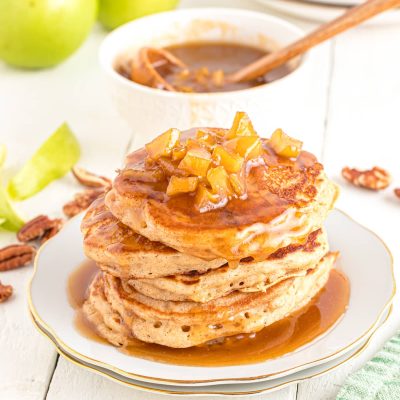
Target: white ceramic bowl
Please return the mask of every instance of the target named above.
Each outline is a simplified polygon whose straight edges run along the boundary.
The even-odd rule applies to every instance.
[[[304,95],[312,78],[310,67],[312,54],[303,57],[301,61],[297,60],[298,67],[290,74],[281,79],[268,84],[245,90],[221,93],[173,93],[147,87],[135,83],[118,74],[114,69],[115,61],[123,54],[135,54],[142,46],[151,46],[160,47],[190,41],[202,41],[231,42],[251,45],[270,50],[293,41],[302,36],[303,31],[286,21],[266,14],[237,9],[209,8],[179,10],[157,14],[136,20],[122,26],[109,34],[104,41],[100,50],[100,64],[106,74],[111,93],[120,113],[133,129],[135,134],[135,146],[141,146],[160,133],[171,127],[183,129],[199,126],[208,126],[229,127],[236,111],[241,110],[248,112],[255,126],[263,129],[262,135],[279,126],[288,118],[287,112],[297,108],[303,103]]]

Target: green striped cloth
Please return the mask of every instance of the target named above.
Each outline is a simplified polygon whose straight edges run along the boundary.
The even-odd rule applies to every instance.
[[[348,377],[344,385],[337,396],[336,400],[400,400],[400,330],[376,355],[373,359],[368,362],[364,367]]]

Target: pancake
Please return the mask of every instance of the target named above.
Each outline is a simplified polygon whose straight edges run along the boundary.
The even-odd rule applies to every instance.
[[[330,253],[320,261],[317,267],[309,271],[305,276],[289,278],[269,288],[266,292],[248,293],[234,292],[227,296],[205,304],[189,302],[163,302],[147,298],[133,291],[125,292],[119,279],[105,273],[99,273],[91,286],[88,299],[82,308],[86,316],[96,327],[99,334],[116,345],[127,345],[132,337],[151,343],[156,343],[170,347],[183,348],[202,344],[215,339],[242,333],[256,332],[278,320],[283,318],[306,305],[325,285],[336,257],[336,253]]]
[[[250,256],[263,259],[278,249],[294,243],[301,243],[311,232],[320,228],[328,212],[332,207],[338,192],[336,185],[327,178],[322,167],[311,154],[303,151],[295,160],[278,157],[264,140],[262,159],[250,169],[246,178],[247,192],[247,199],[232,199],[222,208],[202,213],[195,209],[193,195],[187,194],[171,197],[166,196],[166,182],[138,182],[129,171],[143,168],[146,151],[142,149],[130,155],[126,166],[115,179],[112,190],[106,195],[105,202],[110,211],[123,223],[150,240],[160,242],[185,254],[209,260],[223,258],[229,260],[239,260]]]
[[[184,275],[178,275],[149,279],[131,279],[126,282],[137,291],[152,298],[167,301],[184,301],[207,302],[226,295],[236,290],[248,292],[266,291],[269,287],[282,280],[292,277],[305,275],[309,269],[314,268],[322,257],[328,252],[328,245],[326,233],[321,229],[310,234],[305,244],[288,246],[270,255],[267,260],[258,262],[249,260],[243,260],[236,266],[226,265],[202,274],[196,273]]]
[[[83,245],[86,256],[94,261],[105,270],[112,274],[121,278],[155,278],[175,274],[182,274],[194,272],[203,273],[212,269],[217,268],[226,263],[225,259],[206,260],[181,253],[159,242],[153,242],[138,234],[122,223],[109,212],[104,203],[104,196],[93,202],[83,218],[81,228],[84,238]]]
[[[115,218],[106,208],[103,197],[96,200],[90,207],[84,217],[81,227],[84,237],[84,249],[87,256],[98,264],[103,270],[122,279],[132,279],[133,286],[140,292],[162,300],[178,300],[209,301],[217,295],[220,289],[222,294],[237,289],[245,289],[259,285],[259,290],[263,290],[263,282],[268,279],[272,282],[276,277],[283,276],[285,272],[296,273],[313,266],[328,250],[326,234],[319,230],[309,236],[304,244],[290,245],[270,255],[267,260],[263,260],[258,262],[245,260],[233,268],[227,267],[225,259],[218,259],[209,261],[190,256],[179,252],[158,242],[151,242],[146,238],[134,232]],[[224,289],[218,283],[226,284],[233,285]],[[207,293],[207,289],[216,289]],[[216,269],[215,274],[210,273]]]

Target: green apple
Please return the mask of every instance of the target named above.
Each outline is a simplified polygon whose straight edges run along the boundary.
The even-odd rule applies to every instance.
[[[125,23],[137,18],[147,15],[159,12],[166,11],[173,9],[177,6],[179,0],[99,0],[99,21],[108,29],[113,29]]]
[[[29,68],[49,67],[58,64],[72,54],[81,44],[87,36],[97,16],[97,0],[0,0],[0,59],[12,65]]]

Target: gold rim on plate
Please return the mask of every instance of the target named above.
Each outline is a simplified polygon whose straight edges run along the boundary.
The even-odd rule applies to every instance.
[[[372,332],[374,332],[374,328],[378,329],[377,324],[391,304],[396,293],[396,283],[394,271],[394,261],[392,253],[387,245],[375,232],[354,220],[353,218],[343,211],[335,208],[335,210],[351,220],[351,221],[364,229],[374,236],[385,248],[390,258],[390,263],[393,287],[391,295],[374,322],[362,335],[346,346],[339,350],[325,357],[318,359],[284,370],[269,374],[252,377],[238,378],[225,378],[202,380],[177,380],[151,377],[124,371],[114,366],[84,355],[74,350],[60,339],[51,327],[46,324],[40,317],[33,304],[31,293],[32,284],[38,269],[38,260],[41,253],[44,249],[54,237],[45,242],[39,249],[34,260],[34,270],[27,289],[27,295],[29,308],[36,322],[53,337],[55,345],[75,358],[87,363],[92,364],[128,378],[156,383],[183,384],[211,383],[233,381],[231,382],[255,381],[273,377],[277,375],[285,374],[292,370],[304,369],[311,364],[326,362],[338,355],[340,353],[344,353]],[[68,221],[64,226],[62,230],[73,220],[80,217],[81,213]]]
[[[171,395],[200,395],[232,396],[248,395],[266,393],[282,389],[292,384],[296,384],[314,378],[322,376],[337,369],[363,353],[367,348],[376,332],[387,322],[392,312],[393,306],[391,305],[385,318],[377,328],[358,349],[347,358],[341,362],[323,371],[300,378],[286,381],[269,388],[261,389],[250,391],[226,392],[206,391],[188,392],[190,391],[177,391],[166,389],[144,387],[138,383],[127,382],[98,369],[91,365],[82,363],[79,359],[74,358],[63,350],[57,344],[41,326],[35,319],[32,313],[29,314],[36,329],[54,345],[58,354],[70,362],[89,371],[123,385],[140,390],[155,393],[153,392]]]

